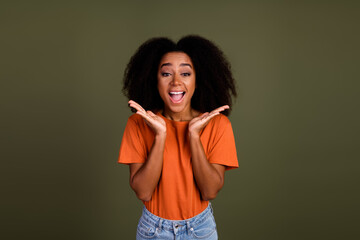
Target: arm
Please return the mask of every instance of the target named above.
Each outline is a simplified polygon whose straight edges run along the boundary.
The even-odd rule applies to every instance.
[[[224,182],[225,166],[217,164],[213,164],[209,163],[206,157],[199,135],[190,135],[190,146],[192,157],[193,170],[196,182],[200,190],[203,200],[211,200],[215,198],[217,194],[223,186]]]
[[[163,155],[165,143],[166,135],[162,136],[155,136],[155,139],[147,160],[145,163],[136,163],[130,164],[130,187],[134,190],[136,194],[139,199],[145,201],[149,201],[160,179],[163,161]]]
[[[134,190],[136,194],[139,199],[145,201],[149,201],[159,181],[161,175],[163,160],[163,154],[165,145],[166,135],[166,124],[164,120],[150,111],[145,111],[140,105],[133,101],[129,101],[130,106],[137,109],[137,114],[141,115],[154,132],[155,136],[153,144],[147,159],[145,163],[136,163],[130,164],[130,187]]]
[[[215,198],[217,194],[223,186],[224,182],[225,166],[217,164],[211,164],[206,157],[202,144],[200,140],[200,131],[208,124],[211,119],[217,115],[222,111],[230,107],[226,105],[216,109],[210,113],[205,113],[193,119],[189,124],[189,135],[190,147],[192,158],[193,170],[195,179],[198,187],[204,200],[210,200]]]

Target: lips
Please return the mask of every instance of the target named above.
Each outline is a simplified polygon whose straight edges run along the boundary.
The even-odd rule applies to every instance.
[[[170,98],[173,103],[180,103],[183,99],[185,95],[185,92],[183,91],[173,91],[169,92],[169,94]]]

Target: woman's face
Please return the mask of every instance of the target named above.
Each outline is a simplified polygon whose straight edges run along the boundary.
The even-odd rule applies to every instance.
[[[193,64],[190,58],[186,53],[180,52],[169,52],[163,56],[160,62],[158,70],[158,90],[161,97],[165,105],[165,111],[169,111],[172,113],[190,113],[191,109],[191,99],[194,93],[196,84],[195,81],[195,72]]]

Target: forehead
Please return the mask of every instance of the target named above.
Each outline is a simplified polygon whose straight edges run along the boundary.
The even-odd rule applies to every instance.
[[[165,63],[169,63],[173,65],[179,65],[182,63],[187,63],[192,65],[192,63],[191,59],[186,53],[182,52],[170,52],[168,53],[167,53],[161,58],[160,65]]]

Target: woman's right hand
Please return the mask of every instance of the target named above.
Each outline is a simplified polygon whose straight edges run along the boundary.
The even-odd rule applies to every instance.
[[[155,135],[160,136],[166,136],[166,122],[159,116],[155,114],[151,111],[147,111],[140,105],[134,101],[132,100],[131,100],[128,102],[130,107],[134,108],[137,110],[136,114],[138,114],[143,117],[143,118],[150,128],[154,131]]]

